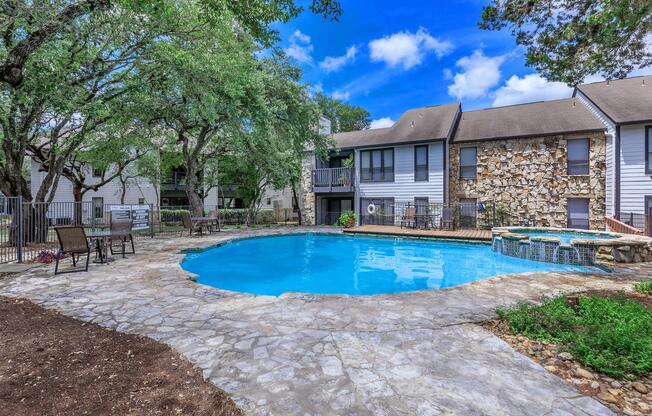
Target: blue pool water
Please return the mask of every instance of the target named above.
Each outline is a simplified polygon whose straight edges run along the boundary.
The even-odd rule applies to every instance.
[[[579,239],[594,240],[599,239],[606,240],[614,238],[612,236],[604,234],[588,233],[566,232],[544,232],[546,231],[532,232],[527,231],[522,234],[526,234],[532,237],[537,236],[559,238],[561,243],[561,244],[568,245],[570,244],[572,240]],[[517,233],[521,233],[520,231],[516,231]]]
[[[261,295],[279,295],[285,292],[298,292],[320,294],[337,294],[368,295],[444,288],[474,281],[501,274],[540,271],[596,271],[594,268],[538,262],[511,257],[492,252],[490,245],[436,241],[422,241],[405,239],[358,237],[310,233],[245,239],[232,242],[202,251],[187,254],[182,263],[183,269],[199,275],[197,282],[222,289]]]

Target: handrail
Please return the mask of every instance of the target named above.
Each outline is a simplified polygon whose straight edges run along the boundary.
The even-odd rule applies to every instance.
[[[605,217],[606,224],[612,231],[625,234],[634,234],[639,235],[644,233],[639,229],[622,222],[612,217]]]
[[[341,167],[339,168],[321,168],[313,170],[313,185],[316,187],[327,187],[331,188],[336,187],[348,187],[353,185],[354,175],[353,168],[345,168]]]

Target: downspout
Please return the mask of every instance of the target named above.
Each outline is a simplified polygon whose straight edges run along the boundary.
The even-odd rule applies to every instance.
[[[616,125],[615,128],[614,154],[615,158],[615,181],[614,204],[614,214],[615,218],[620,219],[621,197],[621,146],[620,125]]]

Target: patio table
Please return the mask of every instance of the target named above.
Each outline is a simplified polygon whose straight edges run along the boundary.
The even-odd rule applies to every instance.
[[[114,258],[106,256],[108,255],[106,248],[108,245],[108,240],[111,236],[111,231],[90,231],[86,233],[87,238],[92,242],[95,247],[95,251],[99,257],[99,261],[93,261],[102,264],[114,261]]]
[[[219,231],[219,219],[216,217],[191,217],[191,221],[195,224],[200,224],[198,225],[207,224],[209,227],[209,232],[212,233],[214,228],[212,227],[217,226]]]

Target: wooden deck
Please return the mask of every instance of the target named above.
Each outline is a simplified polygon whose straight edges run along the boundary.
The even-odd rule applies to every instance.
[[[492,236],[491,230],[467,229],[461,229],[452,231],[448,230],[430,230],[406,228],[402,228],[398,226],[378,225],[364,225],[350,228],[344,230],[345,233],[358,234],[376,234],[398,236],[435,238],[450,239],[467,240],[489,242]]]

